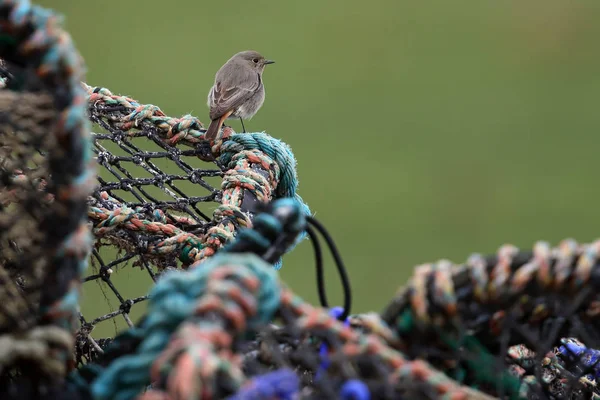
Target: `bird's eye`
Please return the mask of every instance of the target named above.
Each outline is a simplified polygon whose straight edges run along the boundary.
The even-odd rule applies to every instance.
[[[258,58],[254,58],[252,61],[255,63],[258,63],[259,61],[259,59]]]

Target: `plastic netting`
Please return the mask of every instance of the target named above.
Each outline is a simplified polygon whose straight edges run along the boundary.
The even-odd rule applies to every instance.
[[[168,117],[156,106],[146,105],[103,88],[82,84],[82,61],[52,13],[22,1],[0,0],[0,55],[5,61],[0,103],[0,398],[7,399],[304,399],[587,399],[600,397],[597,381],[600,350],[598,279],[600,242],[583,245],[567,239],[554,248],[546,242],[536,243],[531,253],[506,244],[493,256],[472,255],[462,266],[444,260],[417,266],[412,278],[380,313],[350,315],[350,292],[341,257],[326,229],[315,220],[296,193],[295,159],[287,145],[265,134],[237,134],[227,127],[208,143],[202,123],[193,116]],[[314,307],[297,296],[278,277],[281,256],[307,235],[315,248],[321,306],[328,306],[323,285],[321,235],[333,254],[347,293],[343,308]],[[98,315],[81,314],[77,308],[80,283],[101,286],[115,307]],[[154,283],[149,293],[131,294],[119,277],[122,272]],[[116,336],[98,338],[94,330],[99,324],[123,319],[128,327]],[[141,301],[148,305],[141,319],[131,318],[131,312]],[[86,258],[91,267],[84,273]]]

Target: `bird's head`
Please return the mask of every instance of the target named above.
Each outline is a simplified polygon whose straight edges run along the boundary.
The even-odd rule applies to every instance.
[[[253,69],[259,72],[263,71],[265,66],[269,64],[273,64],[275,61],[269,60],[264,57],[259,53],[255,51],[245,51],[235,54],[234,58],[248,65]]]

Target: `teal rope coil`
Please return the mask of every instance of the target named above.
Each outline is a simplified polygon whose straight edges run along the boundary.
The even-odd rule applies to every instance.
[[[301,206],[294,198],[284,198],[275,201],[264,207],[265,211],[255,216],[252,228],[241,229],[234,242],[230,243],[223,248],[221,252],[244,253],[250,252],[259,255],[268,262],[274,262],[274,269],[279,270],[282,264],[281,255],[289,251],[297,242],[298,235],[305,234],[306,224],[306,219]]]
[[[274,199],[290,198],[297,202],[306,216],[310,216],[311,212],[309,207],[297,193],[298,181],[296,167],[297,163],[293,153],[287,144],[264,133],[249,133],[245,134],[234,134],[228,137],[221,147],[219,161],[225,165],[229,165],[234,155],[244,150],[258,150],[264,153],[275,161],[279,166],[281,178],[280,182],[276,189]],[[306,232],[302,232],[298,237],[294,244],[287,250],[290,251],[302,240],[306,237]]]
[[[184,271],[174,271],[164,276],[151,291],[146,320],[126,335],[144,338],[133,354],[118,358],[105,369],[92,384],[92,392],[95,399],[102,400],[127,400],[136,397],[151,381],[151,369],[154,363],[160,362],[160,357],[174,337],[184,335],[190,331],[211,332],[215,329],[221,329],[220,334],[228,337],[224,327],[212,318],[202,318],[198,311],[205,302],[213,302],[227,313],[241,310],[241,305],[235,299],[227,296],[229,289],[236,291],[239,284],[257,282],[257,287],[251,288],[253,300],[245,304],[243,313],[246,317],[246,325],[239,327],[235,335],[242,335],[269,321],[278,307],[280,292],[277,275],[273,268],[256,256],[249,254],[244,255],[220,253],[205,263],[202,267]],[[235,267],[238,277],[231,280],[214,282],[214,277],[228,267]],[[163,359],[161,374],[176,368],[176,358],[182,354],[177,352],[168,362]]]
[[[264,133],[246,133],[242,134],[238,133],[228,137],[221,147],[220,152],[219,161],[226,165],[230,163],[233,156],[238,153],[244,150],[259,150],[271,158],[278,164],[281,172],[281,180],[276,190],[276,198],[282,198],[287,197],[296,199],[307,215],[311,215],[308,207],[296,192],[298,185],[298,180],[296,170],[296,160],[289,146],[283,142]]]
[[[95,184],[95,179],[88,122],[85,113],[85,94],[80,85],[84,72],[83,62],[68,34],[60,28],[58,17],[51,11],[31,5],[29,1],[1,0],[0,8],[0,57],[25,69],[32,69],[45,90],[53,95],[58,113],[54,127],[48,127],[48,132],[54,134],[57,146],[49,155],[51,179],[48,190],[54,197],[54,213],[41,228],[46,231],[47,239],[46,247],[50,261],[44,281],[40,303],[40,323],[58,327],[70,334],[75,331],[78,320],[78,303],[81,276],[86,267],[91,245],[91,238],[87,224],[87,199]],[[48,353],[47,357],[57,357],[64,365],[72,355],[72,348],[68,346]],[[3,90],[23,90],[23,75],[17,77],[15,86],[9,81]]]

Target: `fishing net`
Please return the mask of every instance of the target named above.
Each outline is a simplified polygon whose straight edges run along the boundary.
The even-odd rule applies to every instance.
[[[296,193],[297,181],[294,156],[284,143],[263,133],[238,134],[226,126],[211,143],[204,139],[204,125],[195,116],[169,117],[157,108],[101,88],[81,84],[83,65],[67,34],[61,30],[53,13],[22,1],[0,0],[0,56],[3,60],[0,109],[0,399],[295,399],[491,399],[587,399],[599,397],[597,383],[600,341],[596,318],[599,312],[598,281],[600,242],[583,245],[567,239],[555,248],[544,242],[536,243],[531,253],[506,244],[493,256],[472,255],[463,266],[444,260],[416,267],[413,277],[380,313],[351,314],[350,280],[334,241]],[[314,248],[320,306],[308,305],[278,278],[281,257],[307,236]],[[325,289],[322,239],[331,252],[345,290],[342,307],[329,305]],[[94,314],[78,308],[80,285],[102,288],[109,309]],[[151,289],[133,293],[122,276],[144,283]],[[111,335],[99,335],[99,326],[109,323],[119,328]]]

